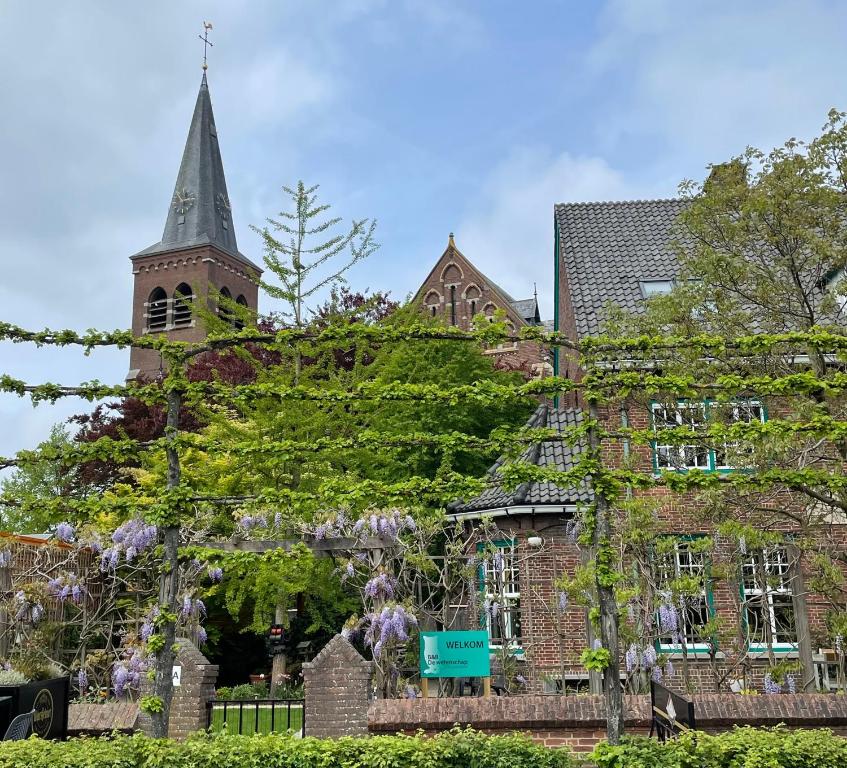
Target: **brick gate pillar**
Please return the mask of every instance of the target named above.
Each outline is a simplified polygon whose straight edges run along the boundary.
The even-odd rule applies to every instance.
[[[175,687],[170,712],[168,734],[170,738],[183,739],[195,731],[207,729],[207,703],[213,698],[219,669],[217,665],[212,665],[193,643],[186,638],[177,638],[179,649],[174,666],[179,668],[180,684]],[[152,733],[152,722],[148,714],[140,713],[138,725],[146,733]],[[142,694],[150,694],[152,685],[146,680],[142,687]]]
[[[365,660],[358,652],[342,635],[337,634],[311,662],[303,665],[305,696],[305,735],[324,738],[335,738],[343,736],[364,736],[368,734],[368,709],[373,669],[373,663]]]

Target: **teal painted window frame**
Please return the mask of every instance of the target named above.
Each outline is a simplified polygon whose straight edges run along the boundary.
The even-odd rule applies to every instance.
[[[517,556],[518,538],[511,539],[501,539],[490,542],[477,542],[477,553],[484,551],[489,543],[496,547],[503,549],[511,548]],[[504,643],[494,641],[491,634],[490,617],[484,613],[480,621],[480,628],[488,632],[489,640],[489,647],[494,650],[500,650],[504,648]],[[488,593],[486,583],[485,564],[481,563],[478,569],[478,580],[480,593],[484,601]],[[510,654],[521,658],[525,652],[521,644],[511,641],[506,647]],[[517,595],[520,602],[522,594],[519,581]]]
[[[716,465],[716,451],[712,448],[707,449],[708,455],[708,467],[704,468],[694,467],[660,467],[658,461],[658,441],[653,439],[650,443],[653,474],[658,475],[665,471],[669,472],[686,473],[690,471],[725,474],[750,471],[743,467],[730,467]],[[711,398],[694,401],[685,398],[681,398],[676,401],[678,406],[688,406],[695,402],[703,405],[705,421],[708,421],[710,410],[713,404],[724,406],[738,404],[745,402],[744,400],[737,400],[724,403]],[[768,413],[766,404],[757,398],[748,398],[746,402],[760,407],[762,424],[768,421]],[[661,401],[650,400],[650,423],[651,429],[656,430],[655,409],[664,405]]]
[[[657,652],[668,654],[683,654],[683,648],[685,653],[691,655],[708,655],[713,648],[718,649],[717,638],[713,638],[711,643],[705,642],[690,644],[686,642],[682,644],[678,643],[662,643],[660,638],[656,638],[654,646]],[[706,556],[704,560],[704,583],[706,595],[706,602],[710,621],[715,615],[713,584],[711,573],[711,558]],[[689,542],[706,538],[706,534],[670,534],[663,534],[662,538],[670,538],[678,542]]]

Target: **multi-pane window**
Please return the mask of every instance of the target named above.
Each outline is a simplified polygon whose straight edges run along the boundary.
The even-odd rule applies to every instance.
[[[762,404],[757,401],[745,401],[725,404],[710,404],[710,411],[721,417],[729,423],[751,423],[764,421],[764,410]],[[738,443],[726,443],[715,450],[715,469],[730,469],[737,466],[739,455],[745,453],[749,453],[749,449],[742,449]]]
[[[702,434],[708,421],[721,419],[729,423],[765,421],[765,409],[759,401],[750,400],[723,404],[708,402],[697,402],[681,401],[675,404],[653,403],[651,409],[654,430],[677,428],[689,428],[693,434]],[[738,443],[726,443],[717,447],[709,445],[701,436],[696,443],[686,444],[662,443],[660,438],[654,442],[654,458],[656,469],[684,470],[689,469],[714,470],[727,470],[738,468],[737,457],[742,450]]]
[[[657,403],[652,405],[654,430],[679,427],[687,427],[695,431],[700,431],[706,421],[706,408],[705,403],[696,402],[692,403],[682,402],[673,406]],[[656,460],[658,468],[686,469],[709,469],[709,452],[705,445],[681,445],[661,444],[657,443],[655,449]]]
[[[484,603],[485,619],[492,646],[520,646],[521,639],[519,566],[514,541],[498,544],[495,552],[484,559],[481,572]]]
[[[707,554],[698,547],[696,541],[676,540],[672,550],[662,553],[658,559],[658,584],[660,591],[680,596],[673,606],[675,628],[662,627],[661,616],[658,623],[663,632],[659,643],[668,650],[679,649],[684,640],[687,649],[704,649],[708,647],[707,640],[704,636],[703,629],[710,619],[709,590]]]
[[[750,645],[766,645],[770,641],[774,645],[795,645],[797,640],[791,581],[791,565],[786,548],[774,547],[749,554],[743,564],[742,568],[745,615]]]

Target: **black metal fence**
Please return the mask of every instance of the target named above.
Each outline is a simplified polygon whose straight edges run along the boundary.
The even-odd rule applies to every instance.
[[[282,733],[289,732],[300,736],[304,735],[305,721],[304,699],[252,699],[250,700],[213,700],[207,703],[207,727],[216,732],[223,731],[228,733],[247,735],[258,733]]]

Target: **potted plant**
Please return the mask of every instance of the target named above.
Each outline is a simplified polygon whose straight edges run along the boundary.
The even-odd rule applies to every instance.
[[[54,664],[20,665],[16,668],[7,662],[0,671],[0,738],[5,731],[12,719],[19,714],[34,712],[32,730],[35,735],[48,739],[64,739],[67,735],[67,719],[70,694],[70,678]]]

